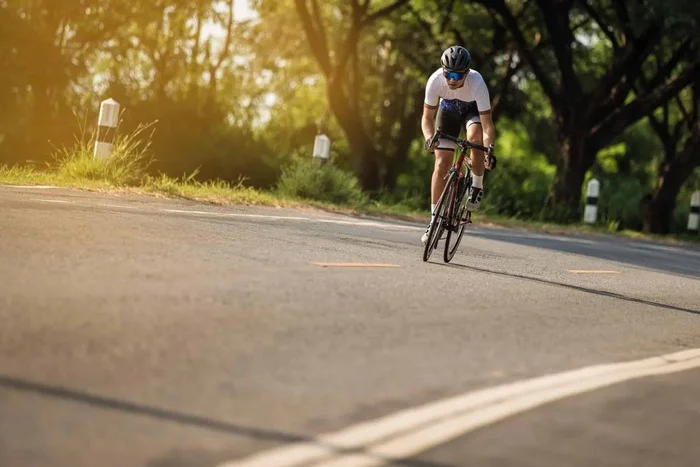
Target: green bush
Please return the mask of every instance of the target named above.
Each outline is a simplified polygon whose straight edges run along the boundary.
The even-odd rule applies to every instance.
[[[598,205],[598,223],[609,226],[612,230],[641,230],[643,222],[640,202],[645,191],[640,181],[635,178],[616,176],[598,178],[601,184]],[[583,194],[582,199],[585,203],[585,196],[588,180],[583,186]]]
[[[485,196],[482,205],[482,210],[487,213],[519,218],[524,219],[534,219],[539,218],[546,201],[555,173],[555,167],[550,164],[545,155],[534,149],[528,130],[522,122],[503,118],[499,123],[499,134],[497,146],[498,167],[492,172],[487,173],[485,180]]]
[[[690,196],[682,196],[678,196],[672,217],[670,229],[671,233],[683,233],[687,232],[687,226],[690,213]]]
[[[526,157],[499,158],[499,165],[494,171],[487,174],[485,187],[486,191],[483,206],[484,212],[488,213],[515,217],[523,219],[531,219],[538,218],[545,204],[553,178],[553,168],[542,158],[533,156],[530,160]]]
[[[690,203],[693,192],[700,189],[700,167],[695,169],[679,192],[673,214],[671,226],[671,232],[676,233],[687,233],[687,225],[690,212]]]
[[[625,176],[618,173],[602,173],[594,174],[589,171],[582,187],[582,208],[585,201],[588,183],[591,178],[597,178],[600,182],[600,194],[598,202],[598,213],[597,224],[606,226],[611,230],[630,230],[641,231],[643,227],[643,214],[641,206],[642,196],[652,191],[652,187],[641,181],[638,175]],[[679,192],[671,219],[670,233],[682,233],[686,230],[692,192],[700,185],[692,175]],[[700,174],[700,170],[696,173]]]
[[[284,168],[278,182],[277,188],[280,194],[286,196],[354,206],[362,205],[368,203],[368,197],[361,189],[355,176],[336,167],[329,163],[323,164],[319,161],[311,158],[302,159],[298,158]]]
[[[434,156],[426,152],[423,147],[423,139],[416,139],[411,145],[404,168],[397,178],[396,189],[392,192],[382,193],[380,201],[389,204],[402,204],[413,210],[429,212],[431,201],[431,179],[434,166]]]

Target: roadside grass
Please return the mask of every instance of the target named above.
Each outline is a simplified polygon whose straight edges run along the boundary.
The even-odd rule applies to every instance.
[[[90,191],[130,193],[184,199],[215,204],[229,204],[318,209],[333,213],[425,223],[429,220],[428,213],[407,206],[370,202],[357,205],[333,203],[284,195],[274,191],[264,191],[245,186],[243,182],[233,183],[221,181],[200,182],[187,177],[176,178],[165,175],[144,177],[140,184],[121,184],[108,177],[88,178],[80,174],[95,173],[94,169],[77,171],[74,167],[91,167],[91,163],[74,163],[72,169],[60,171],[43,170],[32,167],[16,166],[0,166],[0,184],[11,185],[49,185]],[[623,238],[681,244],[688,243],[700,246],[700,236],[688,234],[656,235],[629,230],[617,231],[601,225],[569,224],[558,224],[517,219],[476,213],[474,217],[475,224],[493,227],[503,227],[554,234],[610,235]]]
[[[207,203],[270,206],[292,208],[307,208],[371,218],[382,218],[427,223],[429,219],[428,213],[407,205],[370,200],[360,192],[355,183],[333,168],[321,169],[311,163],[298,163],[284,172],[277,189],[265,191],[246,186],[243,179],[233,183],[219,180],[203,182],[196,180],[197,171],[179,178],[162,174],[155,176],[147,172],[154,159],[149,155],[152,124],[143,125],[133,132],[116,140],[110,157],[103,161],[93,157],[94,135],[79,137],[72,147],[57,150],[52,161],[44,166],[0,165],[0,184],[13,185],[47,185],[102,192],[125,192],[163,197],[187,199]],[[700,236],[687,234],[654,235],[633,231],[616,231],[615,226],[575,224],[558,224],[524,220],[476,213],[473,218],[476,225],[503,227],[565,235],[570,234],[605,235],[642,240],[651,240],[669,243],[685,243],[700,244]],[[312,180],[320,180],[321,190],[314,191]],[[345,193],[339,199],[337,192]]]

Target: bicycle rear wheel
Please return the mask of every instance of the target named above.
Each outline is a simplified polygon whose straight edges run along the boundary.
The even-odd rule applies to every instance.
[[[446,238],[443,259],[448,264],[454,256],[458,248],[467,225],[467,221],[469,214],[467,211],[465,196],[466,198],[471,182],[471,176],[465,180],[466,186],[463,193],[459,193],[459,197],[454,202],[452,207],[449,211],[450,214],[447,220],[447,234]]]
[[[436,205],[434,220],[431,224],[428,233],[428,238],[425,244],[423,256],[423,261],[427,262],[431,255],[433,250],[437,248],[438,242],[445,228],[445,224],[448,214],[450,202],[453,198],[451,195],[453,190],[456,190],[457,184],[456,174],[451,173],[448,179],[442,194]]]

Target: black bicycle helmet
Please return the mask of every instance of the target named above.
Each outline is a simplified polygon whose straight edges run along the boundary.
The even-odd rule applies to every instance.
[[[449,71],[463,71],[469,68],[471,64],[471,56],[469,52],[466,48],[459,46],[452,46],[445,50],[442,55],[441,60],[442,66]]]

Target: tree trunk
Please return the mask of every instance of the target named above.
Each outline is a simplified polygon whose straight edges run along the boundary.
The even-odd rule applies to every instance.
[[[679,172],[678,165],[670,164],[665,164],[660,173],[658,188],[652,195],[645,208],[643,214],[643,226],[644,232],[649,233],[666,234],[671,231],[671,222],[677,196],[684,182],[684,177]]]
[[[382,184],[384,189],[392,193],[396,188],[398,176],[405,168],[408,158],[409,151],[416,134],[420,134],[420,120],[423,109],[422,105],[424,92],[424,88],[421,86],[414,91],[412,96],[408,95],[401,95],[396,97],[402,100],[402,112],[398,115],[389,115],[389,121],[392,122],[400,119],[400,128],[397,136],[393,136],[396,140],[392,142],[393,156],[386,158],[386,167],[384,172]],[[390,131],[387,136],[389,138],[393,137]]]
[[[586,135],[576,131],[569,131],[560,133],[558,149],[561,155],[557,168],[553,187],[543,217],[550,220],[569,222],[578,219],[580,215],[580,203],[582,187],[586,172],[593,163],[595,154],[590,154],[586,142]]]
[[[347,132],[351,150],[355,156],[355,171],[363,190],[371,196],[373,196],[379,193],[381,186],[379,168],[379,161],[382,154],[373,147],[368,140],[364,140],[359,134],[355,135],[351,132]]]
[[[331,80],[328,85],[327,92],[331,109],[347,137],[355,165],[355,171],[361,186],[370,195],[378,193],[381,187],[379,168],[382,155],[376,148],[371,138],[364,128],[362,118],[352,109],[340,87]]]
[[[682,150],[676,153],[674,148],[667,148],[666,161],[659,169],[659,178],[656,190],[647,201],[643,200],[643,228],[645,232],[664,234],[671,232],[672,213],[675,207],[677,196],[681,188],[695,168],[700,166],[700,156],[698,152],[700,148],[700,123],[696,122],[691,131],[693,136],[686,143]]]
[[[398,177],[403,169],[404,170],[407,162],[409,149],[412,141],[412,138],[402,135],[400,141],[398,141],[395,147],[395,151],[393,156],[387,160],[382,183],[383,188],[389,192],[393,192],[396,188]],[[406,126],[413,130],[414,130],[413,126],[403,122],[401,133],[404,133],[403,126]]]

